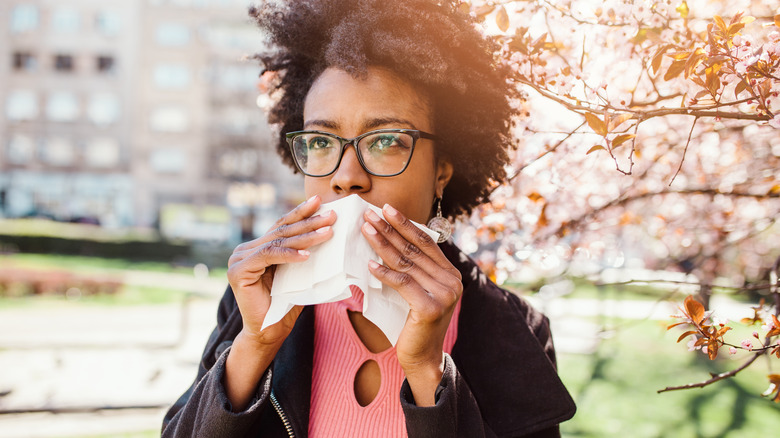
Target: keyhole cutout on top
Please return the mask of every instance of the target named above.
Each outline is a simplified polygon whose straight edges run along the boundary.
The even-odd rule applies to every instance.
[[[357,402],[362,407],[368,406],[376,397],[379,391],[381,384],[381,372],[378,364],[375,360],[369,359],[363,363],[356,373],[354,384],[354,391]]]
[[[386,350],[392,347],[391,343],[380,329],[370,321],[360,312],[348,311],[348,316],[351,324],[355,332],[360,340],[369,351],[376,354]]]

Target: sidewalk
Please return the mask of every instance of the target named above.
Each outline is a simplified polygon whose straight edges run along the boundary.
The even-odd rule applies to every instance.
[[[34,411],[0,415],[0,437],[70,437],[158,430],[167,405],[176,400],[194,380],[201,351],[216,322],[216,308],[219,297],[193,299],[186,308],[181,305],[114,307],[81,306],[62,310],[52,309],[7,309],[0,311],[0,395],[0,410],[16,412]],[[120,408],[131,406],[148,408],[143,409],[118,409],[84,412],[96,408]],[[42,408],[71,412],[58,414],[42,413]],[[183,327],[182,316],[186,314],[187,318]]]

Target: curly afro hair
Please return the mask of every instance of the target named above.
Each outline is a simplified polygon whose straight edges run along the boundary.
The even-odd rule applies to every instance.
[[[509,149],[517,147],[510,131],[517,111],[509,102],[519,97],[516,88],[509,85],[509,69],[495,60],[498,44],[480,33],[473,18],[459,10],[459,0],[411,0],[399,1],[377,0],[295,0],[280,2],[271,1],[250,8],[250,15],[269,38],[270,50],[254,56],[262,62],[266,71],[278,72],[278,80],[273,87],[279,96],[270,111],[269,122],[280,126],[277,148],[286,163],[296,168],[283,134],[302,129],[304,101],[314,81],[326,68],[337,67],[356,77],[365,76],[368,66],[381,66],[389,69],[426,94],[432,108],[434,129],[439,139],[436,143],[436,154],[453,165],[454,171],[442,201],[442,213],[449,217],[470,214],[473,208],[486,200],[493,186],[505,180]]]

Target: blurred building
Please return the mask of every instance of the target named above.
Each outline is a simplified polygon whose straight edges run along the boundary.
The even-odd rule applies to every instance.
[[[167,215],[199,222],[198,212],[205,208],[216,222],[224,222],[225,214],[214,214],[215,209],[225,209],[234,229],[242,218],[275,203],[278,195],[284,198],[291,184],[288,171],[273,151],[270,130],[257,103],[259,65],[246,57],[262,49],[262,37],[245,14],[248,0],[124,0],[116,3],[99,0],[5,0],[0,3],[0,97],[0,217],[48,216],[60,220],[97,221],[106,226],[159,226],[168,209],[176,212]],[[179,230],[180,237],[218,238],[227,231],[223,225]],[[230,186],[244,192],[257,188],[260,197],[246,196],[227,205]]]

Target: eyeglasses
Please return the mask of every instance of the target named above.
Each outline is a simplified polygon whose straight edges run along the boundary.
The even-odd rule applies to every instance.
[[[420,138],[435,140],[436,136],[419,130],[403,129],[383,129],[368,132],[351,139],[346,139],[331,133],[319,131],[299,131],[287,133],[286,138],[297,166],[305,175],[313,177],[325,177],[335,172],[339,165],[347,145],[352,144],[355,149],[359,161],[364,170],[371,175],[382,177],[396,176],[405,171],[411,159],[416,141]]]

